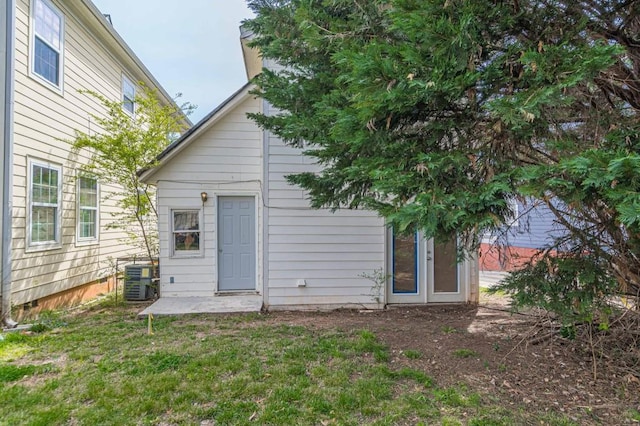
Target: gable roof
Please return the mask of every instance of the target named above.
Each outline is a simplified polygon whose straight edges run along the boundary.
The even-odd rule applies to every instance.
[[[156,158],[157,164],[153,167],[142,169],[138,173],[142,181],[146,182],[150,181],[152,176],[180,152],[186,148],[204,132],[210,128],[229,112],[242,102],[252,96],[250,92],[255,88],[255,84],[248,82],[188,130],[178,139],[165,148]]]

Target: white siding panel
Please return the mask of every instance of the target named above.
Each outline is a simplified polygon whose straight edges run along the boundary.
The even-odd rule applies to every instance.
[[[261,130],[244,115],[246,111],[259,112],[261,103],[253,98],[248,98],[216,122],[159,169],[153,177],[158,183],[158,192],[161,269],[160,294],[164,297],[213,297],[217,287],[217,196],[234,195],[256,197],[257,214],[256,239],[257,248],[262,248],[262,188],[263,162]],[[208,201],[204,204],[203,213],[204,220],[201,239],[204,250],[202,257],[185,258],[172,256],[170,215],[172,209],[202,207],[199,194],[204,191],[208,193]],[[262,254],[258,249],[257,258],[257,291],[262,290]]]
[[[263,162],[261,137],[262,131],[243,114],[232,112],[221,118],[209,129],[198,136],[197,140],[192,143],[164,166],[154,175],[154,179],[161,181],[186,182],[214,182],[219,181],[232,182],[258,180],[262,180]],[[260,103],[256,98],[248,98],[236,107],[236,111],[259,111]],[[231,133],[236,138],[228,138]]]
[[[125,72],[137,79],[145,78],[136,70],[129,69],[116,59],[117,53],[109,50],[92,32],[91,25],[72,14],[69,10],[85,7],[69,0],[53,1],[65,16],[63,93],[53,90],[48,85],[29,75],[30,21],[29,14],[30,0],[16,0],[16,40],[14,134],[13,239],[12,243],[13,303],[18,304],[44,297],[93,281],[112,272],[109,259],[133,254],[139,251],[122,242],[125,233],[105,228],[113,221],[111,213],[117,210],[114,200],[105,199],[116,188],[101,184],[100,229],[100,243],[86,246],[76,246],[76,193],[75,181],[76,171],[87,162],[88,152],[72,153],[70,149],[76,130],[97,132],[101,130],[89,116],[104,114],[104,108],[95,99],[79,90],[93,90],[112,100],[120,100],[121,74]],[[27,157],[44,160],[63,165],[63,218],[61,230],[63,246],[58,249],[32,252],[26,251],[27,181]]]
[[[378,246],[384,243],[384,235],[328,235],[324,234],[320,235],[312,235],[308,234],[300,235],[279,233],[271,235],[269,241],[273,251],[278,252],[282,250],[289,250],[291,248],[281,249],[280,245],[287,245],[291,244],[306,245],[311,241],[313,245],[330,244],[333,248],[338,244],[341,246],[345,244],[352,244],[355,242],[362,245],[366,245],[375,251],[379,250]]]
[[[345,260],[370,260],[368,253],[378,253],[379,249],[376,244],[345,244],[335,243],[321,244],[314,241],[301,244],[277,244],[271,243],[269,246],[271,249],[269,253],[272,261],[287,260],[305,260],[309,258],[309,254],[313,254],[315,260],[331,260],[335,259],[335,253],[342,253],[341,258]],[[295,249],[295,253],[290,252]]]
[[[385,267],[385,232],[384,221],[371,211],[340,210],[336,211],[310,209],[307,192],[286,182],[285,175],[306,172],[314,172],[318,170],[312,159],[302,156],[302,150],[286,146],[277,138],[269,136],[269,150],[268,165],[269,189],[268,198],[269,210],[268,247],[269,307],[299,308],[306,306],[364,306],[374,303],[371,293],[375,284],[361,275]],[[300,280],[305,280],[306,286],[299,287]]]
[[[269,231],[270,238],[273,236],[283,235],[312,236],[322,235],[329,236],[352,236],[358,239],[360,235],[370,236],[379,236],[378,227],[374,228],[368,227],[350,227],[348,230],[348,234],[342,231],[346,231],[340,227],[324,227],[314,226],[311,219],[308,224],[295,226],[291,225],[275,226],[270,226]],[[274,211],[270,208],[270,212]],[[380,238],[384,238],[383,234]]]

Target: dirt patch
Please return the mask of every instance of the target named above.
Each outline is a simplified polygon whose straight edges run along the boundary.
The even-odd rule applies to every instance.
[[[361,329],[371,330],[390,348],[391,364],[421,369],[441,387],[459,385],[505,402],[507,406],[559,411],[581,424],[624,424],[625,414],[632,410],[640,410],[640,382],[632,375],[625,375],[607,368],[599,363],[594,375],[593,360],[590,352],[585,350],[577,342],[555,337],[531,344],[533,333],[539,331],[540,317],[534,312],[526,314],[511,314],[506,298],[493,296],[480,302],[479,306],[453,305],[410,307],[396,307],[381,311],[281,312],[268,313],[268,321],[321,329],[337,327],[344,330]]]

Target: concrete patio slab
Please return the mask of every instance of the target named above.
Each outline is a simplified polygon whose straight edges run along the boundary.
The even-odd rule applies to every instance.
[[[154,316],[163,315],[177,315],[203,313],[224,313],[247,312],[258,312],[262,309],[263,301],[261,295],[242,295],[239,296],[199,297],[162,297],[138,314],[138,317],[147,317],[151,312]]]

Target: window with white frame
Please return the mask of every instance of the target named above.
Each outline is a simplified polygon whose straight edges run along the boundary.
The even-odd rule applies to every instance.
[[[30,160],[29,165],[29,193],[28,228],[28,246],[34,248],[45,248],[59,245],[61,241],[62,177],[62,166]]]
[[[127,77],[123,75],[122,78],[122,105],[124,110],[130,114],[134,115],[135,109],[135,103],[136,87]]]
[[[201,238],[200,215],[200,210],[173,210],[171,219],[172,227],[172,242],[174,255],[197,254],[201,252]]]
[[[64,17],[60,11],[48,0],[32,0],[32,59],[31,64],[33,73],[59,89],[62,85],[63,52],[64,38]]]
[[[99,224],[99,190],[97,178],[89,175],[79,175],[77,181],[77,242],[90,242],[98,240]]]

